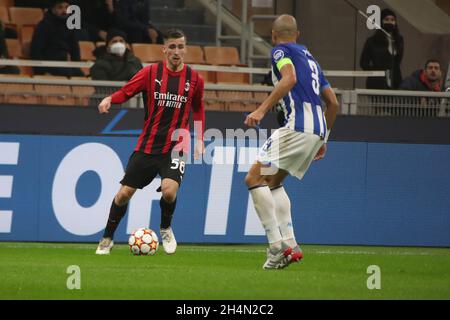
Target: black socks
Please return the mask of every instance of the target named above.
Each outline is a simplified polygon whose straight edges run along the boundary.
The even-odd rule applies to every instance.
[[[120,206],[116,205],[114,199],[111,206],[111,207],[109,216],[106,228],[105,229],[103,237],[105,238],[109,238],[113,239],[114,233],[116,230],[121,220],[127,211],[128,203],[124,206]]]
[[[166,229],[170,227],[176,205],[176,198],[174,202],[170,203],[166,201],[162,196],[160,200],[161,214],[161,223],[160,227],[163,229]]]

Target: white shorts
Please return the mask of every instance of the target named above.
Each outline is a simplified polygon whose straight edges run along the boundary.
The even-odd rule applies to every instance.
[[[302,179],[318,151],[325,142],[317,135],[294,131],[283,126],[275,131],[259,151],[257,158],[259,162],[266,166],[270,166],[270,169],[266,169],[264,175],[268,175],[276,173],[277,169],[282,169],[287,171],[293,176]]]

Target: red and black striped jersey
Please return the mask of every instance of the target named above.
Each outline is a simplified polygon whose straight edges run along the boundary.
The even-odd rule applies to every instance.
[[[173,140],[171,136],[177,134],[176,129],[185,129],[189,133],[189,116],[192,108],[194,121],[201,121],[201,131],[196,133],[203,138],[204,120],[204,111],[203,100],[204,82],[199,73],[186,65],[180,72],[174,72],[168,69],[165,62],[163,62],[147,66],[141,70],[124,86],[112,95],[112,103],[122,103],[142,91],[145,108],[145,117],[144,126],[137,143],[135,150],[150,154],[164,154],[172,150],[182,138]]]

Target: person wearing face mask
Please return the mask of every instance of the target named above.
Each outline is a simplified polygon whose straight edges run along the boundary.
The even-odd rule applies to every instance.
[[[72,30],[68,29],[66,24],[68,16],[67,9],[71,3],[67,0],[51,0],[48,10],[45,14],[43,20],[39,22],[33,34],[30,52],[31,59],[36,60],[78,61],[80,61],[80,50],[77,39],[77,30]],[[52,68],[38,67],[33,69],[35,74],[47,74],[69,76],[84,76],[83,72],[77,68]]]
[[[98,48],[94,50],[94,54],[97,58],[95,63],[91,68],[91,76],[93,80],[125,81],[129,80],[143,67],[141,62],[127,47],[127,36],[123,31],[116,29],[112,29],[107,33],[106,45]]]
[[[376,30],[375,34],[366,40],[360,59],[360,65],[363,70],[372,71],[386,71],[386,77],[368,77],[366,84],[367,89],[398,89],[402,80],[401,68],[400,67],[404,51],[404,41],[399,31],[396,14],[391,9],[384,9],[381,13],[382,28],[391,35],[389,36],[380,29]]]

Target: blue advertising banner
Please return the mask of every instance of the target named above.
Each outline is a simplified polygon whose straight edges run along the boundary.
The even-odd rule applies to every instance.
[[[357,142],[330,142],[326,159],[313,163],[302,181],[292,178],[287,179],[285,187],[291,199],[294,226],[299,242],[312,244],[424,246],[450,246],[450,145],[392,144]],[[0,135],[0,241],[25,241],[97,242],[100,237],[107,220],[110,205],[136,141],[136,137],[56,136],[35,135]],[[247,147],[233,141],[224,146],[211,143],[206,147],[212,158],[210,163],[188,164],[178,198],[173,227],[179,242],[209,243],[264,243],[266,239],[243,180],[256,153],[257,147]],[[132,231],[139,227],[149,227],[159,232],[160,214],[159,204],[160,194],[156,190],[161,182],[158,177],[148,186],[135,194],[116,234],[115,241],[125,242]]]

